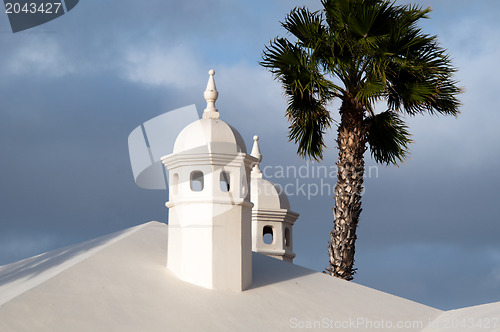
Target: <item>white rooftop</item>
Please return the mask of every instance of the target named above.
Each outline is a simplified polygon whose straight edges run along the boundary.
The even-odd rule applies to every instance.
[[[500,316],[500,302],[486,305],[445,312],[395,296],[342,280],[295,265],[255,253],[253,257],[253,283],[251,289],[241,292],[209,290],[178,280],[166,267],[168,226],[158,222],[150,222],[123,231],[0,267],[0,331],[234,331],[282,331],[304,329],[308,326],[316,327],[307,330],[322,330],[321,325],[335,330],[335,324],[349,324],[354,331],[388,330],[375,324],[393,324],[392,330],[409,331],[451,331],[445,328],[445,323],[467,318],[478,322]],[[499,331],[500,321],[494,329],[492,320],[487,329],[453,328],[452,331]],[[397,323],[413,324],[415,328],[406,327],[395,329]],[[427,328],[429,323],[441,328]]]

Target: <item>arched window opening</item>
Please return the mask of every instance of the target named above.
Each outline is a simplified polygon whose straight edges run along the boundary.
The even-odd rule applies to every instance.
[[[244,175],[242,175],[240,181],[240,193],[242,198],[246,198],[249,193],[248,187],[247,186],[247,182],[248,180],[246,176]]]
[[[273,227],[271,226],[264,226],[263,231],[263,240],[265,244],[272,244],[274,240],[274,236]]]
[[[229,192],[230,190],[230,175],[228,172],[222,171],[220,174],[220,188],[222,192]]]
[[[203,190],[204,186],[204,180],[203,173],[200,171],[193,171],[191,174],[191,179],[190,183],[191,189],[192,191],[199,192]]]
[[[285,241],[285,246],[288,247],[291,245],[290,232],[290,230],[287,226],[285,229],[285,237],[284,235]]]

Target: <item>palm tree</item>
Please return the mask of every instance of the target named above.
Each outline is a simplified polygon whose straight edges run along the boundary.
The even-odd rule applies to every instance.
[[[417,24],[422,19],[427,18],[431,8],[424,9],[416,5],[398,5],[388,0],[322,0],[323,10],[312,12],[305,8],[294,8],[281,24],[292,38],[277,37],[266,46],[260,64],[268,69],[282,83],[288,102],[286,112],[289,122],[289,139],[298,145],[297,152],[300,156],[322,161],[325,145],[324,136],[333,120],[327,105],[337,98],[341,101],[337,141],[338,152],[337,181],[334,193],[334,227],[330,234],[329,251],[330,266],[326,270],[329,274],[348,280],[353,280],[356,230],[361,210],[361,195],[363,187],[364,165],[364,153],[368,147],[375,161],[382,164],[397,164],[405,160],[411,138],[403,116],[426,113],[458,116],[460,104],[456,97],[461,91],[453,77],[455,70],[446,51],[438,45],[437,37],[423,33]],[[375,104],[386,101],[387,111],[376,113]]]

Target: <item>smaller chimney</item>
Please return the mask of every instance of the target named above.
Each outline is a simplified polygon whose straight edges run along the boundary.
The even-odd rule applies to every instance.
[[[251,173],[251,200],[254,205],[252,212],[252,250],[259,253],[292,263],[295,256],[293,252],[292,230],[293,226],[299,215],[290,210],[290,205],[287,197],[282,188],[278,187],[270,181],[263,179],[262,173],[259,167],[262,157],[258,143],[259,137],[254,135],[254,142],[252,154],[258,161],[254,166]]]

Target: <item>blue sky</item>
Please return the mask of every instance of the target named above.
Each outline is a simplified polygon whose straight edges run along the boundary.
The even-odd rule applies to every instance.
[[[152,220],[164,221],[167,213],[165,192],[139,189],[134,183],[128,157],[127,136],[141,123],[165,112],[194,103],[201,111],[204,107],[203,93],[209,68],[215,68],[221,118],[239,130],[249,147],[255,134],[261,136],[262,166],[304,166],[305,162],[295,155],[295,146],[287,141],[286,105],[280,87],[258,63],[264,45],[275,36],[283,33],[279,23],[292,7],[304,5],[319,10],[319,1],[176,1],[82,0],[72,11],[53,21],[12,35],[6,15],[0,15],[0,156],[0,265]],[[500,300],[500,206],[498,199],[500,152],[498,147],[500,115],[496,96],[500,85],[497,73],[500,3],[495,0],[428,0],[415,2],[433,8],[430,19],[422,24],[426,32],[437,35],[458,69],[457,78],[465,89],[460,98],[463,104],[459,118],[420,116],[408,119],[414,139],[409,160],[399,168],[381,166],[367,179],[358,234],[356,265],[359,269],[355,282],[443,309],[455,308]],[[301,214],[294,228],[295,263],[320,271],[327,266],[327,243],[332,225],[332,196],[327,194],[307,198],[300,193],[289,197],[294,210]],[[336,162],[335,131],[328,135],[328,149],[321,165],[332,166]],[[297,178],[270,178],[279,184],[295,183]],[[319,184],[322,179],[298,179],[307,184]],[[338,104],[330,106],[335,117]],[[376,165],[367,158],[367,166]]]

